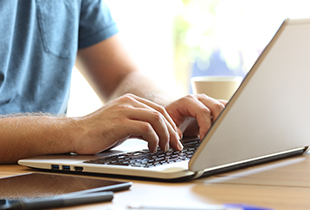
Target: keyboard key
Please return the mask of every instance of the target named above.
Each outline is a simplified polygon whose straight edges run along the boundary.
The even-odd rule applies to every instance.
[[[184,147],[182,151],[174,151],[173,149],[169,149],[166,153],[158,148],[158,152],[152,153],[146,149],[139,151],[131,152],[123,154],[120,154],[88,161],[85,161],[85,163],[97,164],[112,165],[122,165],[136,167],[143,167],[148,168],[175,162],[179,162],[181,161],[188,160],[191,158],[201,142],[199,139],[197,139],[192,141],[188,140],[182,141]]]

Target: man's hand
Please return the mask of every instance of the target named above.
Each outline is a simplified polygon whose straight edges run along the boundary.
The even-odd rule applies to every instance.
[[[196,95],[189,95],[182,98],[167,105],[166,109],[168,113],[179,128],[185,136],[200,136],[200,139],[202,139],[210,128],[212,124],[217,118],[224,108],[228,101],[222,100],[217,100],[207,96],[203,94],[198,94]]]
[[[110,148],[121,143],[127,139],[133,137],[140,138],[148,142],[149,151],[155,152],[158,145],[164,152],[171,147],[176,150],[181,150],[182,146],[179,140],[182,134],[191,136],[199,134],[202,139],[221,112],[225,107],[227,101],[216,100],[203,94],[195,95],[189,95],[179,99],[169,104],[165,108],[150,101],[131,94],[127,94],[110,102],[100,109],[84,117],[78,118],[77,123],[78,127],[82,128],[84,134],[74,141],[75,152],[82,154],[93,154]]]
[[[19,159],[38,155],[76,152],[80,154],[94,154],[120,144],[125,140],[132,137],[137,137],[147,141],[150,151],[155,152],[158,146],[164,151],[171,147],[176,150],[181,150],[183,145],[179,142],[182,130],[186,136],[190,130],[193,134],[198,135],[198,126],[201,139],[203,137],[219,114],[224,109],[225,102],[215,100],[204,95],[190,95],[182,98],[166,106],[165,108],[150,101],[131,94],[125,94],[123,96],[111,101],[100,109],[86,116],[73,118],[69,117],[58,117],[41,115],[37,116],[8,116],[0,119],[1,134],[0,163],[10,163],[15,162]],[[190,125],[186,124],[190,121]]]
[[[86,140],[75,141],[76,148],[77,152],[85,154],[95,153],[109,148],[118,144],[131,137],[137,137],[148,141],[150,150],[154,151],[158,144],[164,151],[169,145],[174,149],[180,150],[181,146],[176,131],[181,137],[183,131],[185,135],[198,135],[202,138],[210,128],[212,123],[218,116],[220,112],[224,109],[226,102],[213,99],[204,95],[192,95],[186,96],[166,106],[165,109],[160,105],[166,104],[171,98],[166,90],[162,90],[160,86],[144,75],[140,73],[137,66],[130,57],[122,44],[118,35],[114,35],[108,39],[87,48],[79,50],[78,59],[79,69],[87,79],[95,90],[102,101],[106,102],[115,98],[115,100],[109,102],[101,109],[81,119],[86,122],[82,126],[86,133]],[[129,92],[136,95],[127,95],[117,98],[118,97]]]
[[[165,109],[165,108],[145,99],[136,96],[131,94],[125,94],[125,95],[114,100],[106,104],[105,106],[89,115],[77,119],[77,125],[81,128],[83,134],[73,142],[74,144],[75,152],[82,154],[93,154],[109,148],[118,144],[131,137],[137,137],[147,141],[150,151],[155,152],[158,146],[164,151],[168,150],[170,146],[176,150],[181,150],[183,145],[179,142],[180,138],[177,127]]]

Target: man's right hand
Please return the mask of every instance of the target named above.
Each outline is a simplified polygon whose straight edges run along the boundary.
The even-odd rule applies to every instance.
[[[133,137],[140,138],[148,142],[148,146],[151,152],[155,152],[158,146],[164,151],[168,150],[171,147],[176,150],[181,150],[183,145],[179,142],[181,134],[178,133],[178,129],[164,107],[147,100],[131,94],[126,94],[108,103],[100,109],[84,117],[76,118],[76,125],[80,128],[81,134],[74,140],[73,144],[75,151],[79,154],[94,154],[110,148],[121,143],[127,139]]]

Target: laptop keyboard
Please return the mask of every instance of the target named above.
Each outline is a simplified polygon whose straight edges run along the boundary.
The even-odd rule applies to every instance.
[[[125,166],[140,167],[149,168],[167,164],[191,159],[191,158],[200,144],[202,142],[198,139],[190,139],[186,140],[182,140],[183,147],[183,151],[174,151],[172,148],[165,152],[159,149],[156,153],[151,153],[148,149],[120,154],[110,156],[93,160],[84,161],[84,163],[98,164],[109,165],[120,165]]]

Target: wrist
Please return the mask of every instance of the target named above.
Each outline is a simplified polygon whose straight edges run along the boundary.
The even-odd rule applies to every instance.
[[[65,147],[67,148],[67,152],[77,153],[81,153],[82,148],[83,148],[82,144],[83,140],[87,139],[85,124],[84,119],[83,117],[68,117],[63,121],[65,121],[64,126],[64,132],[63,136],[67,141]]]

